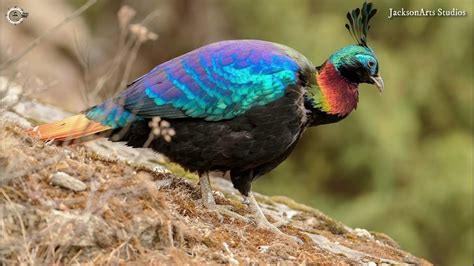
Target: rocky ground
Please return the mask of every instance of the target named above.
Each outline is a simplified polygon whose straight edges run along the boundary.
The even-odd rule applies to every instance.
[[[0,208],[1,214],[0,263],[7,264],[131,263],[184,264],[221,263],[230,264],[271,263],[298,264],[413,264],[430,265],[430,263],[405,252],[389,237],[382,233],[370,232],[364,229],[352,229],[312,208],[281,196],[256,195],[270,221],[279,216],[287,222],[281,229],[286,233],[300,238],[304,243],[299,245],[272,233],[241,221],[219,216],[202,207],[199,201],[200,195],[195,176],[166,161],[163,157],[150,151],[131,149],[120,144],[102,140],[66,147],[40,142],[25,133],[24,128],[39,123],[59,119],[69,114],[56,108],[37,102],[28,97],[19,97],[23,93],[19,87],[0,77],[1,130],[0,171]],[[213,178],[213,185],[218,204],[232,205],[233,210],[242,215],[250,215],[247,207],[242,204],[238,193],[226,179]]]

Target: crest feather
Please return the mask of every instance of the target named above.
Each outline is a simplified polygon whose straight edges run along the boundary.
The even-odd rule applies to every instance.
[[[348,24],[345,24],[346,29],[348,30],[354,40],[360,45],[367,47],[367,42],[368,30],[370,29],[369,22],[372,17],[377,13],[377,9],[373,8],[373,4],[364,2],[362,9],[357,8],[347,13]]]

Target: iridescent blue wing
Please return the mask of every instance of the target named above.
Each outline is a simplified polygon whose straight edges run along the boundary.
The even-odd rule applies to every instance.
[[[203,47],[159,65],[151,71],[130,84],[128,89],[112,101],[119,104],[136,116],[144,118],[158,116],[170,119],[190,117],[214,121],[233,118],[242,114],[254,106],[261,106],[276,100],[283,96],[287,87],[298,82],[298,72],[300,68],[297,61],[286,52],[283,46],[263,41],[243,40],[220,42]],[[93,114],[89,117],[94,118]]]

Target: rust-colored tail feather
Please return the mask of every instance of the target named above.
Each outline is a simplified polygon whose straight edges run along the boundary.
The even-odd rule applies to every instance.
[[[88,136],[111,129],[111,127],[105,126],[97,122],[90,120],[83,114],[79,114],[56,122],[41,125],[29,130],[29,133],[34,136],[39,137],[39,139],[45,141],[49,140],[60,141],[72,140]]]

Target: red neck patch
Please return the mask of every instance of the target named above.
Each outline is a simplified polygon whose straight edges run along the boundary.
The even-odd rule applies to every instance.
[[[330,114],[345,116],[357,107],[358,99],[358,84],[352,83],[343,78],[332,63],[326,62],[319,71],[316,78],[322,95],[321,104],[324,111]]]

